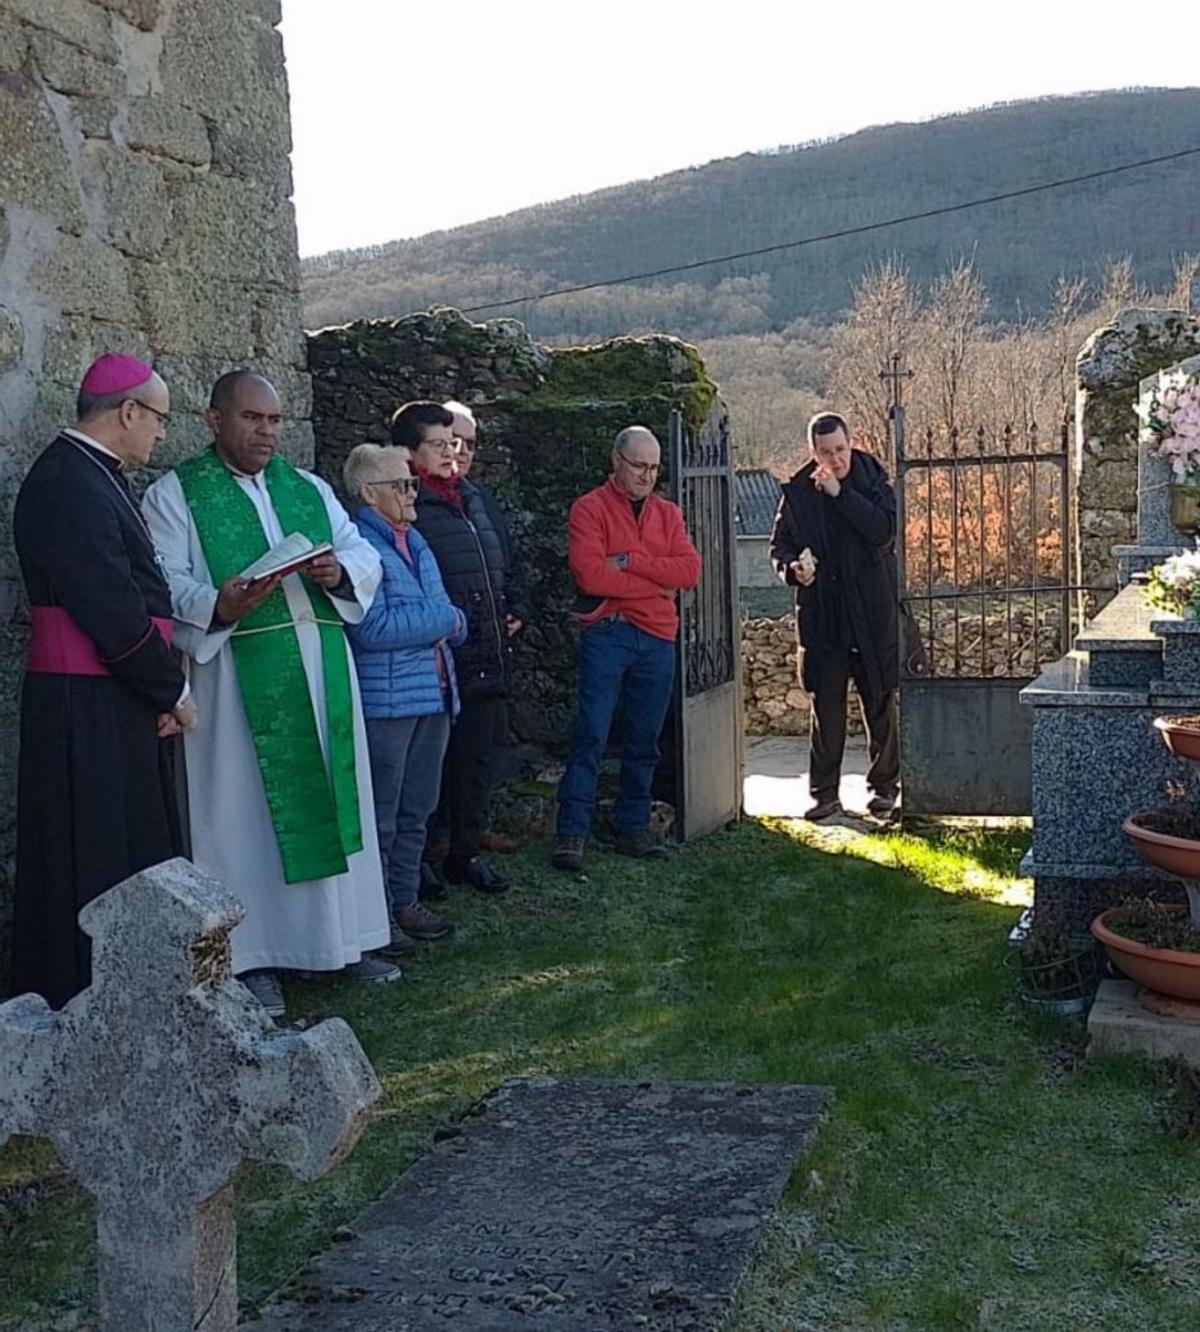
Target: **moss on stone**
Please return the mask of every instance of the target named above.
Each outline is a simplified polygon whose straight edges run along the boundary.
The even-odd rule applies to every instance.
[[[678,407],[690,427],[696,430],[706,419],[717,395],[717,386],[708,375],[697,348],[672,337],[657,335],[637,338],[616,338],[600,344],[552,351],[550,368],[544,386],[527,406],[535,411],[541,402],[605,405],[609,406],[649,401],[667,404],[667,411]]]

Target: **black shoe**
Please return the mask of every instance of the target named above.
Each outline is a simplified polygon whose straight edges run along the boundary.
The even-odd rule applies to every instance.
[[[899,797],[898,790],[886,790],[878,792],[871,798],[866,806],[868,813],[882,819],[889,817],[895,812]]]
[[[802,816],[808,821],[821,822],[844,812],[841,802],[836,797],[820,800]]]
[[[507,892],[511,886],[510,882],[499,876],[479,855],[466,860],[451,856],[446,861],[444,871],[446,881],[452,884],[466,884],[485,894],[494,895]]]
[[[635,834],[618,834],[615,843],[617,853],[639,859],[665,859],[669,854],[665,846],[651,837],[648,831],[642,831]]]
[[[420,865],[420,874],[418,892],[418,899],[423,901],[443,899],[446,895],[446,886],[441,875],[436,867],[423,859]]]
[[[585,839],[581,837],[560,835],[557,839],[551,862],[555,868],[571,872],[582,871],[584,860]]]
[[[396,960],[410,956],[417,951],[417,945],[414,939],[405,933],[393,916],[391,923],[391,935],[388,943],[374,950],[379,956],[389,960]]]

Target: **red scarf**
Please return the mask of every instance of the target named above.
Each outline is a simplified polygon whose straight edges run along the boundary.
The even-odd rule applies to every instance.
[[[465,502],[461,486],[462,478],[456,473],[447,478],[430,472],[420,467],[415,467],[416,472],[422,484],[431,494],[447,503],[460,512],[464,510]]]

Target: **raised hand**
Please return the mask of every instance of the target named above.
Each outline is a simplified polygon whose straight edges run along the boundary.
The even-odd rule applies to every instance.
[[[840,493],[841,483],[826,464],[819,462],[812,475],[812,480],[815,487],[829,497],[835,497]]]

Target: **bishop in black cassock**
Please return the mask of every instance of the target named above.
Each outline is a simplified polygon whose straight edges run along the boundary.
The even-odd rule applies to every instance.
[[[141,360],[108,353],[91,366],[80,390],[78,427],[63,431],[35,461],[19,492],[14,517],[14,537],[34,626],[21,696],[17,861],[11,987],[13,994],[34,991],[58,1008],[90,983],[90,943],[76,923],[83,905],[137,871],[179,854],[181,844],[170,737],[195,720],[187,683],[170,641],[171,596],[124,467],[144,463],[165,432],[170,397],[163,381]]]

